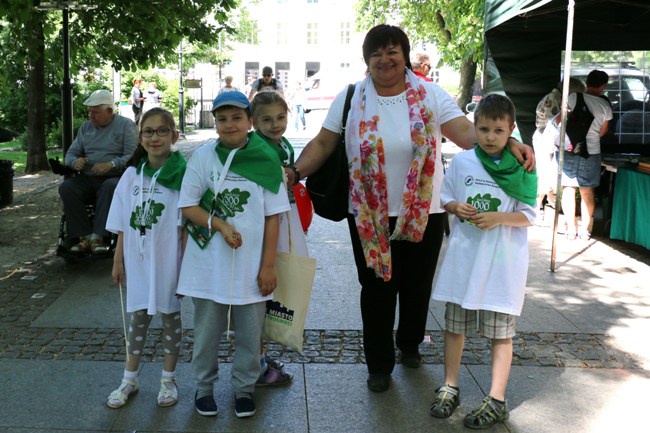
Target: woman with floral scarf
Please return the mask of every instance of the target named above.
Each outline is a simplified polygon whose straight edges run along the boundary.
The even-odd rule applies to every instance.
[[[440,191],[443,175],[440,147],[443,135],[464,149],[470,149],[476,140],[475,129],[449,95],[436,84],[420,80],[412,71],[409,59],[410,43],[405,33],[398,27],[383,24],[370,29],[363,42],[363,56],[368,69],[367,77],[356,84],[346,128],[346,151],[349,163],[350,193],[348,222],[361,290],[361,307],[364,349],[369,373],[367,384],[371,391],[382,392],[388,390],[395,361],[395,344],[400,351],[401,364],[415,369],[420,363],[419,344],[423,342],[434,273],[443,237],[443,225],[446,215],[440,204]],[[339,138],[346,87],[333,101],[319,134],[307,144],[289,174],[289,181],[294,183],[318,170],[335,148]],[[534,167],[534,158],[531,148],[512,139],[509,144],[514,153],[527,169]],[[394,342],[393,331],[398,298],[399,302],[399,322]]]

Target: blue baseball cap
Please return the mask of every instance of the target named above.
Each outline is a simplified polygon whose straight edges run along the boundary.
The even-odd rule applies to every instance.
[[[251,107],[248,98],[242,93],[238,91],[229,91],[223,93],[219,95],[214,99],[213,104],[211,111],[213,115],[218,108],[225,106],[232,106],[244,109],[251,109]]]

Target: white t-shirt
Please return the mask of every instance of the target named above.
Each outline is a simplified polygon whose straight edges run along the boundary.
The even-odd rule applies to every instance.
[[[405,93],[390,97],[378,97],[378,114],[382,120],[378,124],[378,135],[382,137],[384,146],[389,216],[398,216],[406,179],[413,156],[409,120],[408,106]],[[440,125],[455,118],[463,116],[463,113],[447,92],[434,83],[421,82],[427,89],[427,93],[435,105],[431,110],[436,118],[430,119],[436,132],[437,151],[433,183],[433,194],[429,213],[439,213],[444,212],[439,203],[439,195],[443,177],[442,152],[442,137]],[[336,133],[340,133],[343,110],[347,90],[347,86],[335,98],[323,123],[324,128]],[[353,209],[349,206],[350,214]]]
[[[586,106],[594,117],[590,128],[586,135],[587,149],[590,155],[601,153],[600,142],[600,130],[604,122],[612,119],[613,117],[611,108],[608,102],[603,98],[585,93],[583,93]],[[572,110],[575,106],[576,102],[576,93],[571,93],[568,98],[568,105]]]
[[[283,183],[277,193],[273,193],[259,185],[229,170],[221,189],[227,200],[239,200],[239,211],[226,221],[242,233],[242,246],[234,250],[227,245],[220,233],[215,233],[205,249],[201,250],[194,240],[189,236],[180,273],[177,293],[213,301],[223,304],[242,305],[260,302],[272,299],[272,295],[262,296],[257,281],[261,260],[265,222],[265,217],[281,213],[290,209],[287,193]],[[215,149],[216,141],[209,141],[194,152],[188,163],[181,190],[178,207],[182,208],[197,205],[207,189],[214,187],[213,166],[217,157]],[[221,169],[221,163],[216,164]]]
[[[160,107],[162,98],[162,93],[156,88],[150,88],[144,92],[144,97],[146,98],[144,102],[144,106],[143,108],[145,112],[155,107]]]
[[[461,222],[456,216],[454,220],[445,255],[437,276],[432,297],[437,300],[456,303],[467,309],[495,311],[518,316],[521,312],[524,299],[528,265],[527,227],[500,226],[487,230],[481,230],[474,225],[466,222]],[[535,219],[535,208],[507,195],[493,180],[486,171],[474,151],[464,151],[454,157],[444,179],[441,194],[441,205],[454,201],[467,202],[470,197],[477,207],[502,212],[522,212],[532,223]]]
[[[182,235],[181,228],[183,220],[177,205],[180,191],[171,190],[157,183],[154,188],[153,201],[148,213],[151,217],[147,219],[146,224],[144,247],[140,253],[140,221],[136,221],[136,215],[141,215],[143,192],[145,201],[150,198],[151,177],[137,175],[135,167],[129,167],[122,176],[115,190],[106,225],[107,230],[114,233],[123,232],[123,239],[127,294],[127,311],[132,312],[146,309],[148,315],[154,315],[159,311],[165,314],[180,311],[181,303],[175,296],[178,277],[180,268]]]

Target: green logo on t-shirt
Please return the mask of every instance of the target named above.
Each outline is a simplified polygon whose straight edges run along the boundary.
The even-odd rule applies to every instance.
[[[150,206],[148,210],[147,214],[144,219],[144,225],[142,216],[143,210],[143,206],[137,206],[134,212],[132,212],[129,225],[134,229],[139,230],[143,226],[147,228],[147,229],[151,229],[153,225],[158,222],[158,218],[162,215],[162,212],[165,207],[163,203],[160,203],[153,201]]]
[[[238,188],[230,190],[226,189],[219,193],[216,200],[216,215],[221,219],[225,220],[230,217],[234,217],[236,212],[244,212],[244,205],[246,205],[250,196],[250,192],[246,191],[242,191]]]
[[[489,212],[496,212],[501,203],[501,200],[497,198],[493,198],[489,192],[482,196],[478,193],[473,197],[468,197],[466,202],[475,207],[478,213]]]

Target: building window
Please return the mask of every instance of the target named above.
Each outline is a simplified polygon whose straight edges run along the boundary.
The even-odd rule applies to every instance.
[[[276,41],[277,45],[287,45],[288,43],[288,23],[284,22],[280,22],[278,23],[277,24],[277,37]]]
[[[351,26],[350,22],[343,22],[341,23],[340,24],[340,43],[343,45],[350,45]]]
[[[314,4],[312,3],[319,3],[318,0],[307,0],[308,5],[310,3]]]
[[[317,45],[318,43],[318,24],[316,23],[307,23],[307,44],[310,45]]]

